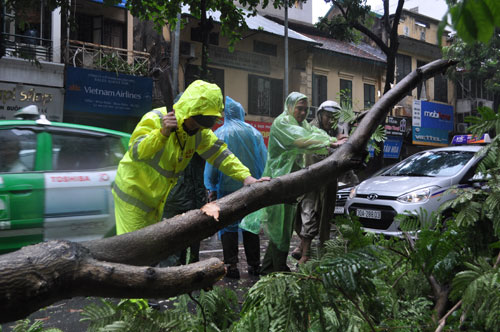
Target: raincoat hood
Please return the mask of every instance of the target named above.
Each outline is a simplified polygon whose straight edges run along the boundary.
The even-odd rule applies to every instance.
[[[173,106],[179,127],[182,125],[187,118],[198,115],[204,115],[221,117],[221,113],[224,107],[222,102],[223,100],[221,90],[217,85],[200,80],[197,80],[189,85],[177,102]]]
[[[297,103],[301,100],[307,100],[306,95],[293,91],[287,98],[284,105],[284,112],[275,119],[271,127],[268,146],[268,156],[263,175],[275,178],[287,174],[305,167],[305,154],[328,154],[327,147],[337,139],[330,136],[323,130],[313,126],[305,120],[299,124],[293,115]],[[246,216],[240,226],[244,229],[259,235],[261,222],[264,226],[264,230],[271,240],[281,251],[288,252],[292,230],[293,219],[295,218],[295,204],[277,204],[262,209]]]
[[[284,108],[284,113],[288,114],[289,115],[294,119],[295,119],[293,116],[296,104],[301,100],[308,100],[307,96],[301,93],[297,92],[291,92],[288,96],[285,101]],[[309,112],[309,106],[307,110],[306,119]],[[296,120],[294,121],[298,124]]]
[[[225,96],[225,120],[223,125],[214,132],[216,136],[227,144],[228,148],[244,165],[248,167],[253,177],[257,178],[261,177],[266,163],[267,155],[267,150],[262,135],[259,131],[249,124],[244,122],[245,111],[240,103],[227,96]],[[227,194],[235,191],[242,187],[242,183],[238,182],[223,174],[211,165],[207,164],[205,168],[205,186],[210,190],[217,191],[219,198]]]
[[[225,102],[224,115],[225,121],[237,120],[244,121],[245,112],[241,104],[228,96],[225,97]]]

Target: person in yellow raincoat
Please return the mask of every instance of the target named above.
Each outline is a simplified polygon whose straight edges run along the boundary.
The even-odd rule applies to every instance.
[[[274,178],[283,175],[302,169],[305,165],[305,154],[315,153],[328,154],[328,148],[337,146],[337,139],[329,136],[326,132],[319,128],[310,125],[306,120],[307,115],[309,111],[308,100],[306,96],[297,92],[291,92],[286,100],[283,113],[276,118],[271,126],[268,147],[268,156],[263,176]],[[245,217],[240,226],[244,229],[255,233],[259,233],[261,222],[266,234],[269,238],[269,243],[263,261],[260,273],[265,274],[281,271],[291,271],[286,263],[296,213],[297,203],[273,205],[259,210]]]
[[[188,164],[195,152],[205,160],[219,169],[227,175],[247,185],[259,181],[251,176],[250,171],[227,149],[227,145],[216,136],[210,129],[221,115],[223,100],[221,90],[217,85],[198,80],[190,84],[173,108],[174,112],[168,112],[166,107],[155,109],[145,114],[140,121],[132,134],[128,150],[119,164],[113,188],[117,234],[122,234],[140,229],[160,221],[167,196],[176,183],[180,173]]]

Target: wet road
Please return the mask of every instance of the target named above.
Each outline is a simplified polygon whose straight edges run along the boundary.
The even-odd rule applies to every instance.
[[[88,323],[80,322],[82,309],[89,304],[99,302],[98,298],[77,297],[67,300],[60,301],[53,304],[34,313],[28,317],[31,321],[40,320],[44,323],[44,328],[57,328],[65,332],[83,332],[87,331]],[[247,265],[243,245],[240,235],[239,252],[239,261],[238,266],[240,270],[241,278],[237,279],[224,278],[215,284],[216,286],[229,287],[236,292],[241,303],[247,290],[258,281],[259,277],[254,276],[247,274]],[[221,243],[217,236],[215,235],[202,241],[200,247],[200,260],[216,257],[222,260],[223,256]],[[267,239],[261,235],[260,247],[261,245],[261,259],[267,247]],[[1,324],[1,331],[6,332],[11,331],[14,323]],[[289,256],[288,260],[288,264],[292,271],[296,269],[295,265],[296,261]],[[172,302],[167,299],[158,301],[165,309]],[[291,251],[297,245],[298,239],[296,235],[292,238]]]

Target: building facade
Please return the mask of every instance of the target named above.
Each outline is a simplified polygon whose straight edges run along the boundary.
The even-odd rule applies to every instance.
[[[130,132],[142,115],[153,107],[168,103],[160,96],[170,87],[164,78],[171,69],[172,45],[171,31],[166,27],[161,35],[154,32],[150,22],[142,22],[130,15],[123,3],[112,7],[104,5],[101,1],[82,0],[76,3],[68,14],[62,13],[59,9],[49,13],[42,7],[32,16],[41,17],[37,26],[33,20],[32,31],[18,31],[15,23],[3,26],[3,36],[12,44],[1,59],[0,74],[1,106],[10,113],[1,113],[4,118],[12,118],[14,111],[34,101],[51,120],[93,125]],[[272,8],[273,16],[258,15],[247,19],[249,29],[235,46],[234,51],[229,51],[229,40],[221,35],[217,12],[210,14],[216,23],[210,35],[209,58],[210,80],[218,84],[225,94],[240,102],[247,111],[247,120],[262,129],[265,135],[275,117],[283,111],[285,70],[284,27],[279,18],[283,11]],[[305,24],[307,29],[301,32],[290,28],[288,32],[288,63],[289,91],[300,91],[310,98],[313,112],[322,101],[329,99],[340,101],[340,90],[350,91],[350,99],[354,109],[360,111],[368,108],[379,98],[382,85],[384,59],[371,54],[370,50],[324,38],[306,30],[311,29],[312,5],[307,3],[302,6],[294,6],[289,12],[291,21],[298,25]],[[179,91],[183,91],[187,85],[199,77],[201,61],[201,41],[198,21],[185,10],[183,16],[188,19],[180,34]],[[16,50],[29,48],[35,56],[32,62]],[[68,24],[70,15],[76,24],[71,29]],[[13,100],[27,103],[11,104]]]

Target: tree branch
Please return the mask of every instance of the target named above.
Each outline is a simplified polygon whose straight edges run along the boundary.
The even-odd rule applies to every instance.
[[[80,296],[92,296],[126,298],[166,298],[183,294],[199,289],[205,289],[210,287],[224,276],[225,272],[223,263],[215,258],[184,266],[164,268],[141,267],[98,261],[92,258],[88,250],[79,244],[66,241],[52,241],[25,247],[16,252],[0,256],[0,300],[0,323],[21,319],[40,308],[60,300]]]

